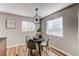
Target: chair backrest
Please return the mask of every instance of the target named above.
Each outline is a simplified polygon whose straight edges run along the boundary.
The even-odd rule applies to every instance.
[[[27,46],[29,49],[36,49],[36,45],[34,41],[31,39],[29,41],[28,39]]]
[[[25,42],[27,42],[27,36],[25,36]]]
[[[46,46],[50,45],[49,44],[49,38],[48,38]]]
[[[25,36],[25,42],[27,43],[29,39],[29,36]]]

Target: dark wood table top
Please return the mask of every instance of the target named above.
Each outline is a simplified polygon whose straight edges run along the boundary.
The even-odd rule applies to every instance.
[[[45,40],[43,39],[37,39],[33,41],[37,42],[41,42]]]

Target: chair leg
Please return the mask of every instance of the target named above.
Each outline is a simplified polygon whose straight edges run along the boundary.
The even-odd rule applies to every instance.
[[[46,55],[48,55],[48,45],[46,48]]]
[[[41,50],[43,50],[43,46],[41,44]]]
[[[37,55],[37,52],[35,48],[35,55]]]
[[[26,46],[26,52],[28,52],[28,48]]]
[[[30,56],[30,49],[28,49],[28,56]]]
[[[46,48],[46,56],[47,54],[47,46]]]
[[[32,55],[32,48],[30,51],[30,55]]]

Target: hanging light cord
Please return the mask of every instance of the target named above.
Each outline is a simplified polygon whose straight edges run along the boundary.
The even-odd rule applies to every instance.
[[[36,8],[36,15],[38,15],[37,10],[38,12],[38,8]]]

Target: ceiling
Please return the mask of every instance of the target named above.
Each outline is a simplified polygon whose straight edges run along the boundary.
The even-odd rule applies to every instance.
[[[35,8],[36,8],[40,9],[38,10],[38,14],[42,17],[44,17],[50,14],[60,10],[67,7],[72,4],[74,3],[0,3],[0,12],[3,12],[13,14],[24,16],[33,17],[34,16],[36,12],[35,13]]]

